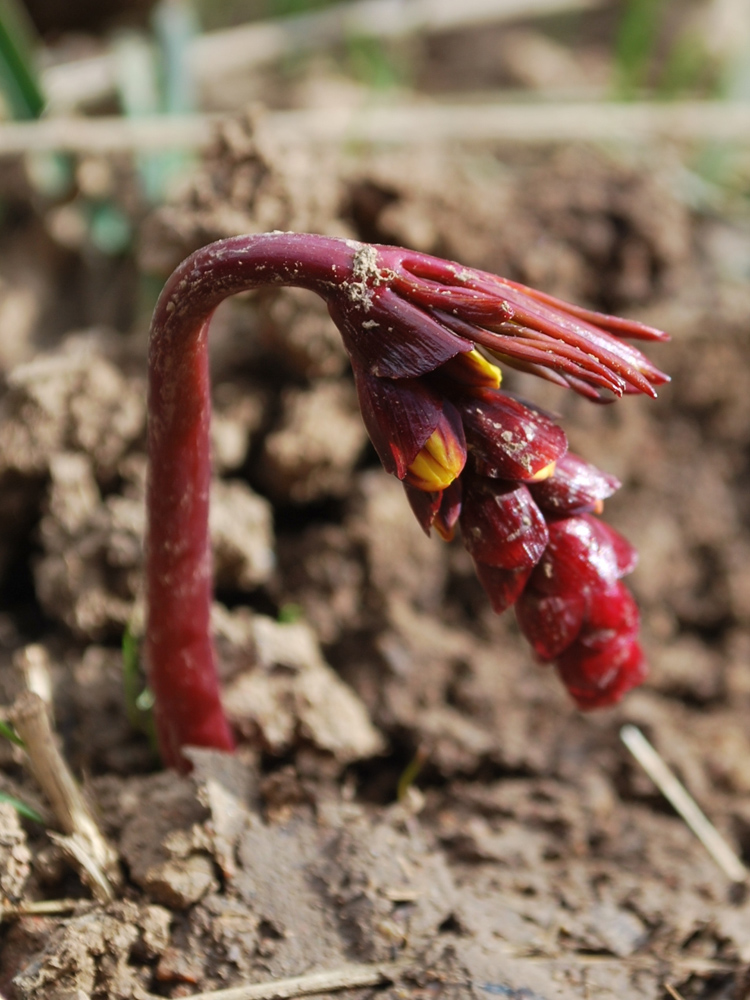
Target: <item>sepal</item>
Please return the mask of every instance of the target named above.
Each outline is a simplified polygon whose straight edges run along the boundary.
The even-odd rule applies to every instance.
[[[548,416],[530,408],[504,393],[483,388],[461,398],[457,404],[464,422],[467,443],[474,467],[480,475],[524,482],[532,481],[560,459],[567,451],[567,439],[563,430]]]
[[[549,537],[545,521],[526,486],[473,477],[464,483],[464,494],[460,522],[464,545],[476,561],[504,569],[530,568],[536,564],[546,548]]]

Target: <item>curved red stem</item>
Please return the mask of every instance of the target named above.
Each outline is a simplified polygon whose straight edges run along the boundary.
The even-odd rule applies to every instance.
[[[227,239],[198,250],[178,267],[165,286],[154,311],[149,342],[148,431],[149,472],[148,493],[146,659],[149,679],[155,698],[156,727],[163,763],[185,771],[189,766],[181,750],[189,744],[230,751],[235,744],[221,704],[210,624],[212,581],[208,525],[210,474],[209,428],[211,412],[208,361],[208,334],[211,315],[223,298],[267,284],[289,284],[310,288],[323,295],[352,277],[352,266],[359,244],[316,236],[277,233]]]

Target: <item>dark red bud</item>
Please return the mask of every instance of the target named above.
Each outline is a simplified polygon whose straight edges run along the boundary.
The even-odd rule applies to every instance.
[[[487,594],[494,612],[500,614],[515,603],[525,586],[532,571],[532,567],[524,567],[510,570],[488,565],[479,561],[475,561],[476,572],[479,580]]]
[[[434,528],[444,541],[450,541],[454,536],[456,527],[458,523],[462,507],[462,498],[463,490],[461,480],[457,479],[442,492],[441,502],[434,520]]]
[[[521,630],[539,658],[545,661],[555,660],[563,651],[571,645],[580,632],[586,612],[586,598],[582,592],[570,592],[563,595],[544,596],[527,588],[516,603],[516,614]]]
[[[478,389],[458,400],[457,405],[463,419],[467,442],[475,468],[481,475],[519,481],[532,481],[563,456],[567,448],[567,440],[564,432],[553,420],[499,391],[490,389]]]
[[[600,650],[606,648],[615,638],[624,636],[635,637],[639,629],[640,617],[637,605],[632,595],[622,582],[618,581],[612,587],[602,590],[595,590],[590,594],[585,622],[578,637],[578,642],[590,650]]]
[[[434,527],[438,534],[446,541],[451,541],[460,514],[462,493],[461,482],[458,478],[444,490],[433,492],[424,491],[404,482],[404,488],[411,507],[424,532],[429,536],[431,528]]]
[[[621,535],[608,525],[592,515],[586,514],[549,522],[549,544],[532,577],[531,584],[538,593],[546,595],[561,595],[605,589],[611,586],[621,577],[632,571],[637,561],[637,552]]]
[[[553,474],[545,479],[530,485],[530,489],[537,504],[544,510],[557,514],[574,514],[593,509],[617,490],[621,484],[614,476],[604,473],[575,454],[568,452],[558,460]]]
[[[578,641],[571,645],[560,657],[556,663],[559,676],[580,709],[589,710],[611,706],[619,702],[625,693],[642,682],[648,673],[641,647],[631,636],[618,636],[600,650],[591,650]]]
[[[529,568],[536,564],[544,551],[548,541],[548,532],[544,519],[526,487],[478,477],[464,479],[464,496],[460,520],[464,545],[477,562],[506,569]]]
[[[367,431],[386,471],[403,479],[418,453],[440,423],[443,407],[442,398],[422,380],[381,378],[368,374],[361,369],[354,368],[355,382],[362,414]]]
[[[410,485],[408,482],[404,482],[404,490],[415,517],[426,534],[429,535],[442,499],[442,491],[427,492]]]
[[[454,406],[447,400],[443,400],[441,413],[437,426],[409,465],[404,479],[411,485],[427,492],[442,491],[457,479],[466,464],[467,454],[464,432],[460,416]]]

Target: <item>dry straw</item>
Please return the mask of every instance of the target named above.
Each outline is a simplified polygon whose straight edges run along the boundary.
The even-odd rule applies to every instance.
[[[683,785],[673,773],[653,746],[636,726],[629,724],[622,727],[620,734],[622,741],[666,798],[701,842],[716,863],[733,883],[745,883],[749,871],[727,842],[709,820]]]

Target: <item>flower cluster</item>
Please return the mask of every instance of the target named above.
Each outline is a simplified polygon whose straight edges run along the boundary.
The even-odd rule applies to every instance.
[[[580,708],[610,706],[645,677],[644,659],[637,639],[639,616],[634,600],[620,579],[635,567],[636,552],[625,539],[598,518],[604,500],[621,485],[568,450],[565,433],[548,414],[500,390],[501,372],[486,356],[566,385],[598,402],[634,391],[649,394],[668,379],[641,352],[618,338],[664,339],[662,333],[637,323],[585,311],[509,281],[426,256],[386,247],[368,247],[347,301],[329,299],[329,309],[341,331],[352,362],[360,405],[368,432],[386,470],[402,480],[413,511],[422,527],[450,541],[457,527],[496,613],[515,605],[519,626],[542,662],[555,662],[559,675]]]
[[[582,708],[610,704],[641,679],[645,669],[637,641],[638,611],[620,579],[634,567],[635,554],[627,542],[595,517],[603,501],[618,483],[567,452],[566,435],[549,416],[501,391],[498,362],[540,375],[598,401],[640,391],[651,396],[666,377],[623,338],[663,339],[664,335],[641,324],[588,312],[501,278],[419,253],[310,234],[275,232],[234,237],[202,247],[179,265],[166,284],[154,311],[149,342],[148,496],[146,657],[160,750],[166,764],[185,770],[190,766],[182,748],[192,745],[230,751],[235,742],[222,706],[210,626],[212,588],[208,522],[210,482],[210,395],[207,336],[213,311],[228,296],[267,285],[307,288],[324,298],[350,354],[364,420],[385,468],[403,481],[420,524],[450,540],[458,525],[495,610],[516,604],[519,623],[541,659],[556,663],[562,679]]]

